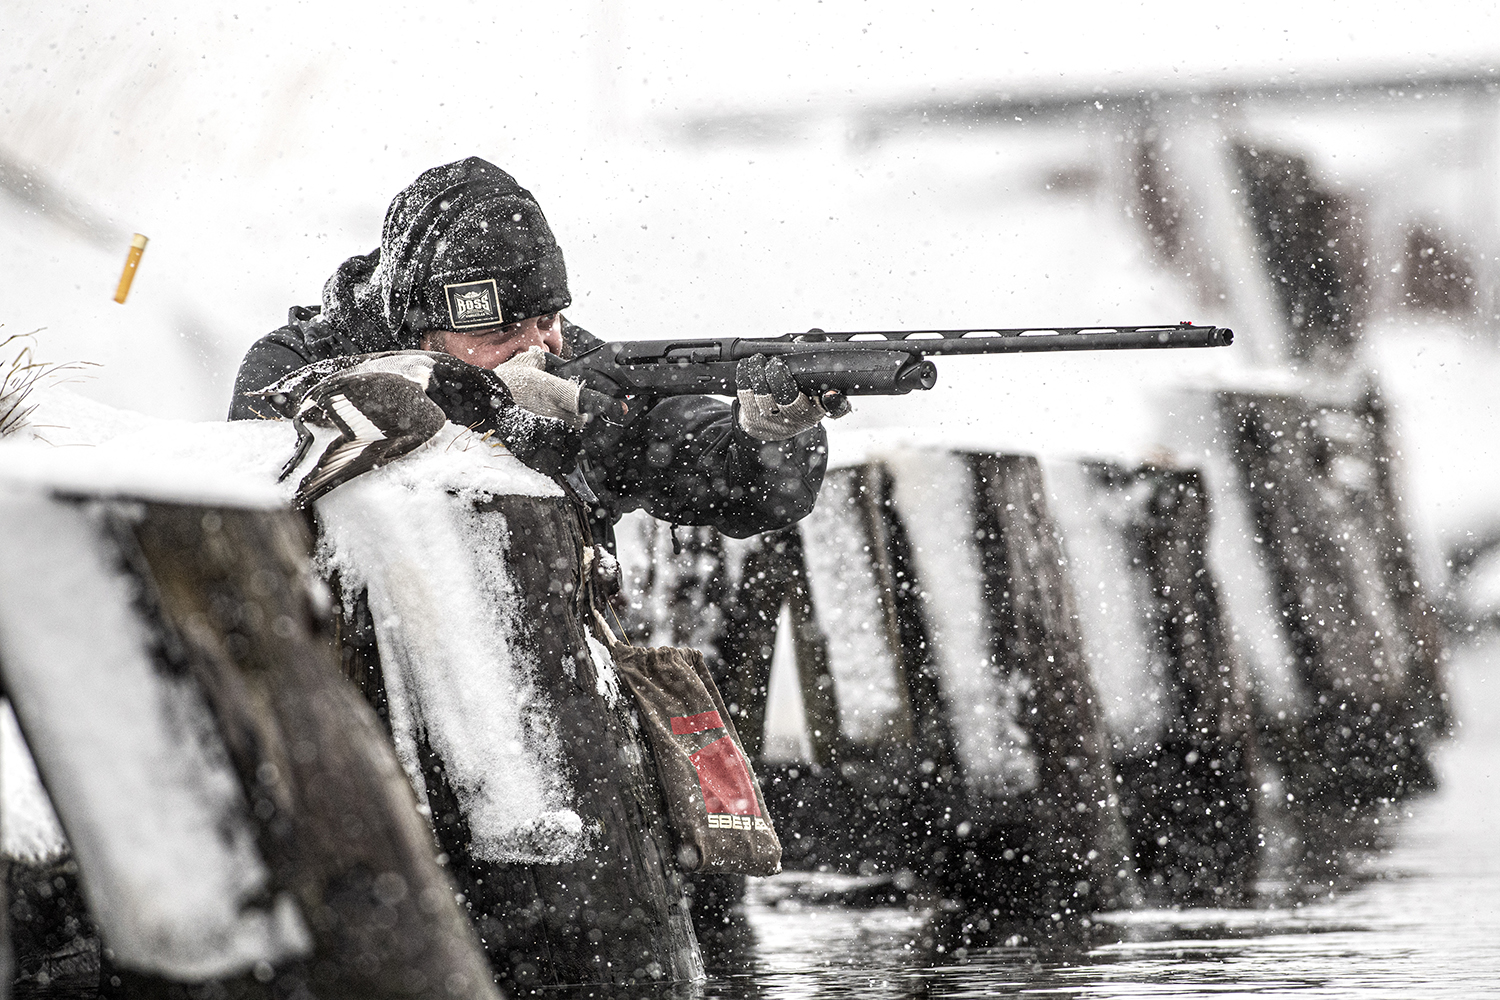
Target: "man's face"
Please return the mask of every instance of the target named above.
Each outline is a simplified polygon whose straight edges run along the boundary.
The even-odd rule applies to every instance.
[[[562,316],[555,312],[486,330],[463,332],[435,330],[422,335],[421,346],[423,350],[446,353],[482,368],[492,369],[531,347],[537,347],[557,355],[561,350]]]

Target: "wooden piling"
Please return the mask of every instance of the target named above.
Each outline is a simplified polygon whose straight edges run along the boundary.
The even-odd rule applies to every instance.
[[[1410,725],[1424,744],[1452,733],[1453,721],[1444,672],[1448,654],[1441,620],[1422,586],[1416,567],[1414,538],[1407,526],[1399,480],[1399,460],[1387,406],[1373,380],[1366,388],[1354,410],[1357,424],[1362,419],[1368,433],[1353,443],[1367,447],[1374,473],[1372,489],[1372,529],[1377,541],[1388,592],[1396,607],[1407,636],[1406,682],[1402,705]]]
[[[1256,791],[1260,778],[1247,682],[1231,644],[1212,567],[1207,560],[1207,538],[1211,526],[1206,492],[1197,470],[1140,470],[1153,480],[1142,548],[1155,599],[1153,631],[1167,658],[1179,696],[1172,741],[1163,747],[1161,760],[1182,761],[1180,780],[1156,770],[1155,781],[1132,782],[1133,774],[1117,767],[1122,787],[1138,799],[1137,810],[1161,830],[1154,842],[1165,848],[1155,865],[1144,860],[1144,846],[1153,838],[1135,833],[1137,865],[1161,877],[1175,902],[1224,905],[1243,901],[1252,889],[1257,856]]]
[[[824,867],[861,874],[912,872],[990,916],[1030,918],[1116,905],[1130,893],[1128,850],[1109,785],[1109,764],[1070,615],[1048,616],[1039,606],[1063,600],[1066,588],[1034,464],[957,456],[963,510],[902,501],[901,477],[921,473],[875,464],[830,472],[815,512],[797,526],[753,539],[730,573],[722,645],[727,682],[758,717],[766,691],[779,621],[789,622],[813,759],[806,762],[758,762],[789,867]],[[972,601],[984,617],[981,663],[939,664],[934,628],[953,581],[930,593],[923,579],[942,574],[948,553],[910,523],[920,517],[958,526],[958,537],[972,548],[979,532],[990,542],[984,557],[973,553]],[[955,743],[974,711],[973,689],[996,702],[985,711],[1019,732],[1017,746],[1000,751],[1009,757],[1027,756],[1009,779],[967,771]],[[962,684],[953,670],[1000,672],[1002,686]],[[741,727],[752,742],[765,723],[762,715]],[[1009,489],[1026,498],[1021,509],[997,499]],[[1025,703],[1011,704],[1010,687],[1029,691]]]
[[[62,511],[57,523],[94,534],[74,540],[123,572],[134,595],[127,631],[142,637],[165,702],[205,705],[210,730],[186,738],[221,749],[238,784],[225,824],[247,827],[268,876],[263,898],[236,903],[247,908],[286,898],[308,937],[307,955],[257,962],[226,978],[175,972],[191,953],[171,951],[171,935],[186,930],[160,926],[162,955],[136,936],[128,953],[105,955],[101,987],[106,995],[140,997],[203,995],[245,996],[496,997],[487,966],[435,857],[431,836],[415,809],[415,801],[375,717],[338,675],[328,630],[328,615],[310,575],[307,530],[291,512],[164,503],[33,499],[11,512]],[[113,832],[98,825],[97,802],[75,800],[76,774],[59,784],[65,750],[49,744],[50,720],[32,700],[46,683],[8,661],[6,681],[22,727],[69,836],[90,845]],[[107,949],[112,943],[113,908],[133,906],[100,859],[112,856],[92,846],[78,861],[86,897],[113,900],[99,926]],[[112,706],[78,704],[82,717],[107,719]],[[91,668],[110,672],[118,666],[103,660]],[[121,758],[122,771],[140,763]],[[196,726],[190,713],[179,724]]]
[[[1430,611],[1421,598],[1392,488],[1382,419],[1369,397],[1357,405],[1320,405],[1292,396],[1222,393],[1217,397],[1221,419],[1233,442],[1239,484],[1254,519],[1258,542],[1269,564],[1281,616],[1305,696],[1295,719],[1262,715],[1260,722],[1267,753],[1283,775],[1293,799],[1310,803],[1314,811],[1331,806],[1356,811],[1433,785],[1427,747],[1445,726],[1446,711],[1437,670],[1442,654]]]
[[[419,744],[425,789],[439,843],[497,977],[516,991],[567,984],[634,984],[702,979],[703,969],[648,748],[632,719],[627,695],[611,701],[589,649],[583,575],[586,528],[568,499],[497,495],[476,505],[478,511],[502,514],[509,536],[505,568],[520,606],[516,619],[526,625],[520,641],[536,651],[539,690],[565,755],[577,813],[583,820],[587,846],[579,858],[558,863],[498,863],[473,856],[467,822],[440,756],[423,738]],[[344,659],[375,703],[381,701],[378,647],[363,643],[356,621],[344,633],[353,646]]]
[[[410,791],[376,721],[336,672],[329,641],[327,608],[310,605],[307,531],[291,514],[204,509],[153,503],[133,526],[116,525],[123,546],[133,537],[147,579],[154,582],[161,615],[181,643],[180,654],[206,693],[259,824],[259,840],[277,882],[294,889],[316,941],[312,964],[281,976],[296,976],[317,992],[322,980],[366,996],[494,996],[488,971],[434,857],[430,833],[416,813]]]
[[[816,510],[795,527],[796,537],[778,537],[759,558],[786,568],[735,593],[746,604],[731,617],[771,624],[754,651],[744,648],[734,667],[764,691],[781,606],[789,607],[801,692],[813,761],[761,765],[769,804],[783,832],[784,863],[868,875],[925,869],[931,816],[942,776],[925,780],[921,762],[946,759],[945,749],[931,744],[924,717],[939,710],[920,693],[924,678],[920,638],[910,650],[904,642],[919,625],[897,598],[897,590],[911,579],[889,503],[889,479],[882,467],[870,465],[829,472]]]
[[[1198,471],[1091,462],[1054,464],[1047,469],[1074,580],[1080,589],[1079,611],[1085,645],[1103,702],[1124,820],[1143,887],[1148,894],[1170,904],[1226,904],[1242,900],[1251,888],[1257,853],[1255,790],[1259,784],[1246,678],[1231,644],[1207,550],[1210,510]]]
[[[1020,804],[1023,824],[1003,827],[964,850],[946,876],[970,899],[991,902],[992,908],[1028,916],[1054,912],[1080,912],[1116,906],[1134,897],[1133,873],[1110,766],[1108,744],[1081,644],[1075,598],[1047,502],[1039,462],[1030,456],[972,454],[970,460],[980,498],[976,531],[983,568],[986,604],[994,620],[991,631],[995,660],[1026,676],[1017,720],[1029,738],[1037,763],[1037,786]],[[996,861],[1014,862],[1000,870],[1005,876],[997,878]]]
[[[1228,393],[1220,397],[1242,487],[1253,503],[1252,527],[1276,584],[1261,595],[1255,566],[1233,561],[1233,600],[1256,605],[1229,609],[1212,563],[1240,533],[1240,508],[1211,533],[1207,484],[1198,471],[1096,464],[1095,476],[1132,492],[1128,523],[1116,526],[1129,558],[1136,637],[1162,677],[1164,729],[1142,748],[1111,745],[1086,668],[1088,615],[1079,616],[1034,459],[970,455],[974,500],[902,498],[902,479],[928,475],[897,460],[831,473],[817,510],[799,526],[752,539],[731,558],[718,549],[724,606],[713,640],[722,653],[722,687],[735,692],[748,745],[756,748],[779,622],[790,620],[812,759],[758,767],[782,825],[788,866],[876,870],[925,863],[955,896],[1003,898],[1009,913],[1037,913],[1056,903],[1068,877],[1098,893],[1089,906],[1134,899],[1131,868],[1137,863],[1152,895],[1176,903],[1231,903],[1248,893],[1258,860],[1260,749],[1295,799],[1367,803],[1426,783],[1426,745],[1446,727],[1441,638],[1416,576],[1392,471],[1393,449],[1374,393],[1345,409]],[[950,563],[924,567],[919,547],[935,540],[910,526],[922,516],[974,524],[983,556],[984,632],[996,669],[1026,695],[1015,715],[1034,761],[1048,764],[1024,794],[974,795],[987,780],[965,766],[954,719],[973,692],[944,673],[955,631],[940,606],[953,598],[952,555],[969,529],[936,544]],[[870,682],[887,689],[882,746],[873,751],[850,730],[848,698],[868,698]],[[865,668],[883,676],[859,681],[836,663],[852,619],[847,604],[864,602]],[[702,599],[656,602],[656,621],[704,620]],[[1033,874],[1012,883],[1005,863],[1016,844]],[[872,798],[860,788],[884,783],[922,794]],[[909,834],[919,815],[924,829],[937,829],[950,843],[923,842]],[[1295,649],[1296,676],[1283,678],[1282,648]],[[1240,655],[1247,651],[1267,673],[1252,680]],[[943,582],[935,601],[923,580]],[[902,837],[881,827],[905,823]]]

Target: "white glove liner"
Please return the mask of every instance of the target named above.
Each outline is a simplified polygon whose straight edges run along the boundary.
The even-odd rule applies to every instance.
[[[736,393],[739,404],[739,425],[750,435],[764,441],[779,441],[792,437],[818,424],[827,414],[818,401],[805,394],[800,394],[789,404],[778,404],[771,394],[755,394],[751,389],[741,389]]]
[[[517,405],[541,416],[560,420],[575,428],[582,427],[586,419],[579,413],[579,384],[548,373],[544,370],[546,355],[540,348],[532,347],[494,368],[495,373],[507,387]]]

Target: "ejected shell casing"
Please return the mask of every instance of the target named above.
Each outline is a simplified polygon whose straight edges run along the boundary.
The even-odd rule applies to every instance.
[[[148,241],[147,237],[138,233],[133,236],[126,260],[114,298],[115,302],[124,304],[129,292],[140,260]]]

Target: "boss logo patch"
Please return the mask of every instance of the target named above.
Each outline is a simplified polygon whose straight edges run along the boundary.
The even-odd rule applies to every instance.
[[[498,298],[498,290],[494,279],[444,285],[450,317],[450,327],[454,331],[500,324],[504,322]]]

